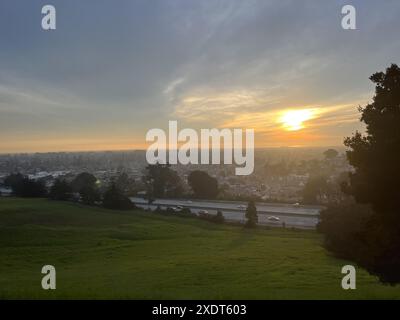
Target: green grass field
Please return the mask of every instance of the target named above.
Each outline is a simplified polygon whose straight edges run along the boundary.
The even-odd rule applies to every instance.
[[[121,212],[41,199],[24,199],[0,198],[0,299],[14,298],[117,299],[229,299],[351,299],[400,298],[400,287],[384,286],[363,270],[357,269],[357,289],[345,291],[341,287],[341,267],[348,262],[332,258],[321,245],[322,237],[313,231],[295,231],[279,229],[268,229],[246,230],[239,226],[218,225],[192,218],[183,218],[157,215],[140,211]],[[41,289],[41,267],[47,264],[55,265],[57,273],[57,290],[46,290]]]

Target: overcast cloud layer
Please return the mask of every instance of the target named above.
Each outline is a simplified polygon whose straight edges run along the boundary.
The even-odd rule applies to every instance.
[[[359,128],[357,107],[368,102],[373,94],[373,87],[368,78],[373,72],[384,70],[391,63],[400,63],[400,2],[396,0],[376,0],[350,1],[357,8],[357,30],[342,30],[341,25],[341,7],[349,1],[291,0],[203,0],[115,1],[95,0],[43,1],[1,0],[0,8],[0,152],[133,148],[144,146],[146,130],[156,127],[166,128],[168,120],[178,120],[181,127],[205,128],[218,127],[255,127],[258,146],[305,145],[340,145],[344,137]],[[284,132],[277,120],[283,109],[309,108],[317,111],[306,129],[296,133]],[[41,6],[52,3],[57,9],[57,30],[48,32],[41,30]]]

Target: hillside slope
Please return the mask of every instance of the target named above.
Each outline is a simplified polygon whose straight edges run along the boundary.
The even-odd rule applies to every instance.
[[[348,263],[329,256],[321,246],[321,237],[316,232],[275,229],[246,230],[240,227],[213,224],[193,218],[182,218],[157,215],[140,211],[121,212],[41,199],[26,199],[0,198],[0,298],[101,298],[122,299],[126,298],[161,299],[312,299],[400,298],[400,287],[390,287],[379,284],[376,279],[359,269],[357,275],[357,290],[345,291],[341,289],[341,267]],[[41,290],[41,267],[47,264],[55,265],[57,272],[57,290]]]

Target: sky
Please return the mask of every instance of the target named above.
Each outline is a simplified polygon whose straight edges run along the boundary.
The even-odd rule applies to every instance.
[[[0,153],[87,150],[111,150],[144,148],[150,144],[145,141],[146,132],[153,128],[168,129],[168,120],[177,120],[180,128],[251,128],[255,130],[257,147],[302,146],[342,146],[343,139],[357,130],[363,130],[357,109],[371,101],[375,90],[368,77],[375,72],[382,71],[392,63],[400,63],[400,2],[396,0],[354,0],[350,1],[292,0],[90,0],[48,1],[1,0],[0,5]],[[57,30],[45,31],[41,28],[41,7],[50,3],[56,8]],[[341,26],[341,7],[350,3],[356,8],[357,30],[344,30]]]

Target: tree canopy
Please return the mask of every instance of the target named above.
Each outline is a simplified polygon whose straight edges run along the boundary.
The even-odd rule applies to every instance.
[[[143,179],[146,184],[148,188],[149,197],[159,197],[161,198],[166,196],[171,197],[178,197],[182,195],[183,190],[181,181],[176,171],[172,170],[168,164],[165,165],[161,164],[156,164],[154,165],[148,165]]]
[[[103,205],[104,207],[109,209],[126,210],[134,208],[133,204],[127,196],[125,196],[123,192],[119,189],[115,183],[111,183],[109,187],[105,192],[103,196]]]
[[[375,94],[371,103],[360,109],[361,120],[366,126],[365,134],[357,132],[351,137],[345,138],[345,144],[349,149],[347,153],[348,162],[356,169],[349,176],[349,181],[343,185],[343,190],[354,197],[359,204],[369,204],[372,208],[372,215],[363,215],[356,212],[360,210],[347,210],[348,214],[343,217],[356,226],[353,232],[343,233],[343,228],[337,223],[337,219],[326,219],[327,215],[321,215],[323,228],[326,232],[328,243],[352,243],[359,240],[358,250],[352,250],[344,257],[354,260],[373,274],[377,275],[382,282],[400,283],[400,184],[400,68],[393,63],[385,72],[377,72],[369,78],[376,85]],[[332,241],[340,235],[346,241]],[[337,245],[336,252],[346,252]]]
[[[245,216],[247,219],[246,223],[246,227],[251,227],[249,228],[255,227],[258,221],[257,209],[256,208],[254,201],[250,201],[247,206]]]
[[[22,197],[42,197],[46,196],[47,191],[45,186],[43,182],[39,180],[33,180],[26,176],[19,173],[14,173],[16,174],[11,174],[7,176],[4,182],[5,185],[11,187],[12,191],[15,196]]]
[[[71,186],[75,192],[80,192],[84,189],[90,188],[94,188],[97,180],[97,178],[93,175],[87,172],[83,172],[79,174],[78,174],[71,183]]]
[[[339,153],[338,152],[337,150],[333,149],[327,149],[324,153],[325,158],[328,159],[333,159],[337,157]]]
[[[63,179],[56,179],[56,180],[50,190],[49,194],[49,198],[55,200],[68,200],[71,198],[72,190],[71,186]]]
[[[194,193],[195,197],[206,199],[215,199],[218,194],[218,181],[212,177],[206,172],[198,170],[195,170],[190,173],[188,178],[188,182],[192,189]]]
[[[398,211],[399,207],[400,190],[399,186],[400,176],[400,68],[394,64],[385,71],[373,74],[369,79],[377,85],[373,102],[360,109],[362,122],[366,124],[366,135],[358,132],[345,140],[345,145],[351,149],[346,153],[350,164],[357,170],[350,175],[350,191],[360,203],[371,203],[373,208],[380,212],[382,216],[389,217],[393,211]]]

